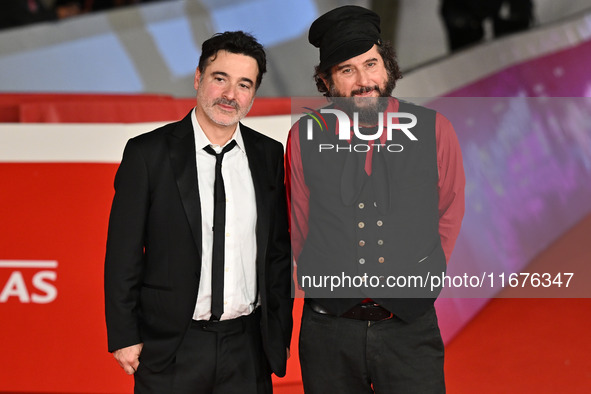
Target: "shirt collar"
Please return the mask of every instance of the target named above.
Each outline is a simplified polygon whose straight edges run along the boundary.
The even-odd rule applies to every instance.
[[[198,151],[209,145],[214,146],[205,134],[199,123],[196,118],[195,107],[192,112],[191,119],[195,137],[195,142],[196,150]],[[245,152],[244,143],[241,132],[240,127],[240,123],[238,123],[232,137],[227,141],[226,146],[233,138],[236,142],[238,147],[241,151]]]

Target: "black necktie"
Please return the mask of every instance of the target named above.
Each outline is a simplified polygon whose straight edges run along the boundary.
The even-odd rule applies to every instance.
[[[214,193],[213,237],[212,264],[212,279],[211,320],[219,320],[223,312],[224,284],[224,262],[226,207],[226,202],[225,189],[222,174],[222,162],[224,154],[233,149],[237,142],[233,140],[223,148],[222,152],[218,154],[210,146],[206,146],[204,150],[216,158],[215,170]]]

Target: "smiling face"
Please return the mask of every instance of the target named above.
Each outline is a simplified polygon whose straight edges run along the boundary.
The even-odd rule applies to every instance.
[[[390,94],[387,90],[388,80],[388,73],[381,55],[379,53],[375,44],[370,50],[362,54],[352,58],[332,67],[331,72],[331,80],[322,80],[329,88],[330,97],[354,97],[358,106],[368,106],[375,105],[376,100],[371,98],[386,97]]]
[[[384,97],[389,97],[395,84],[395,79],[389,77],[388,71],[376,44],[371,49],[364,53],[331,67],[329,79],[321,79],[328,88],[328,96],[334,98],[347,98],[345,99],[332,99],[335,103],[351,117],[354,113],[358,113],[360,124],[365,125],[371,125],[376,123],[378,114],[386,109],[388,102]]]
[[[197,68],[194,81],[194,86],[197,91],[197,97],[196,116],[201,126],[205,129],[209,126],[216,128],[229,128],[234,129],[236,124],[248,113],[252,105],[256,90],[255,84],[258,73],[258,66],[256,61],[253,57],[221,50],[210,59],[202,74]]]

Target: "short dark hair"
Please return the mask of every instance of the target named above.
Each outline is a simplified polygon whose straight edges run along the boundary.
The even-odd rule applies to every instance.
[[[215,57],[219,51],[224,50],[236,54],[240,54],[252,57],[256,60],[258,67],[258,74],[255,87],[257,90],[262,81],[263,74],[266,72],[266,55],[263,46],[250,34],[240,31],[218,33],[213,36],[202,44],[202,50],[198,66],[201,73],[203,73],[206,67],[209,65],[210,59]]]
[[[402,74],[398,65],[395,51],[391,43],[386,40],[379,45],[377,45],[377,49],[383,60],[388,74],[388,85],[391,85],[391,89],[387,94],[391,94],[396,84],[396,81],[402,78]],[[316,65],[315,68],[314,78],[318,91],[326,96],[330,96],[330,87],[325,84],[322,77],[330,83],[332,83],[332,67],[325,71],[320,70],[320,65]]]

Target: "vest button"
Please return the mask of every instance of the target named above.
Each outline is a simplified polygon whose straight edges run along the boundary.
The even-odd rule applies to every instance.
[[[360,240],[359,242],[359,246],[363,247],[365,245],[365,241],[364,240]]]
[[[385,260],[384,257],[379,257],[378,261],[380,262],[378,263],[384,263]]]
[[[364,258],[360,258],[359,261],[360,264],[365,264],[365,259]]]
[[[382,220],[378,220],[377,222],[377,226],[381,226],[380,227],[383,225],[383,221]]]
[[[358,205],[359,209],[363,209],[365,205],[363,204],[365,203],[359,203]]]
[[[380,239],[380,240],[377,241],[377,243],[380,247],[381,246],[384,244],[384,241]]]
[[[359,222],[358,225],[359,228],[364,228],[365,225],[364,222]]]

